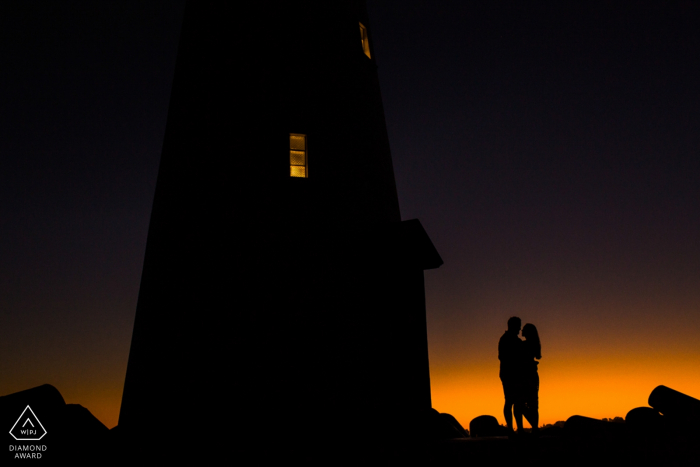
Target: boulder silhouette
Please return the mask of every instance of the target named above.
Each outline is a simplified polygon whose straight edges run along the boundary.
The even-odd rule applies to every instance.
[[[434,409],[430,409],[426,414],[426,419],[423,425],[427,428],[426,438],[433,440],[442,440],[449,439],[464,438],[468,436],[457,420],[452,415],[440,413]]]
[[[635,436],[654,436],[659,434],[663,429],[664,419],[658,411],[650,407],[638,407],[629,411],[625,418],[625,422],[631,434]]]
[[[503,427],[500,426],[496,418],[490,415],[483,415],[475,418],[470,422],[469,429],[471,437],[480,437],[499,436],[504,435],[503,431]]]
[[[442,420],[451,426],[462,436],[459,437],[469,437],[469,432],[462,427],[455,417],[450,414],[446,413],[440,413],[439,415]]]
[[[601,434],[604,430],[604,422],[601,420],[591,418],[578,415],[575,415],[568,418],[564,426],[564,433],[569,436],[587,436],[593,434]]]
[[[40,386],[10,394],[5,396],[0,397],[0,413],[7,414],[11,416],[18,417],[28,404],[31,406],[33,411],[43,413],[49,412],[53,413],[66,405],[65,401],[59,391],[53,385],[45,384]]]
[[[685,394],[662,385],[655,388],[651,393],[649,397],[649,405],[662,414],[667,421],[667,425],[676,429],[696,431],[700,429],[695,422],[700,416],[700,400],[694,398]]]

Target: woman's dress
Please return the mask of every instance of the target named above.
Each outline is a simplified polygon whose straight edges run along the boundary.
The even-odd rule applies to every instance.
[[[537,350],[534,345],[530,344],[528,341],[524,341],[524,352],[525,362],[523,368],[523,390],[524,402],[527,410],[532,411],[538,411],[538,401],[539,383],[538,366],[539,362],[535,358],[537,354]]]

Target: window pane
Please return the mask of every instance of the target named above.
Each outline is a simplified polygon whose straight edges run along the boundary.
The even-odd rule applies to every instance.
[[[301,150],[305,150],[305,136],[303,135],[290,135],[290,149]]]
[[[359,23],[362,48],[365,54],[368,58],[371,58],[370,53],[368,37],[367,35],[367,31],[365,27],[362,23]]]
[[[304,166],[306,165],[306,161],[305,152],[303,151],[298,151],[290,150],[290,165],[295,165]]]
[[[302,166],[290,166],[290,173],[291,177],[307,178],[306,177],[306,168]]]

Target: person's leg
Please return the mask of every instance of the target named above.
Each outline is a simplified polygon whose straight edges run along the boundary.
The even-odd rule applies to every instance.
[[[513,406],[513,413],[518,431],[519,432],[523,431],[523,402],[516,402]],[[512,423],[511,426],[512,429]]]
[[[523,395],[522,414],[533,429],[537,426],[537,421],[533,417],[533,412],[532,408],[536,403],[537,391],[534,385],[534,381],[530,380],[525,382],[523,386]]]
[[[535,384],[533,389],[533,393],[529,405],[529,409],[530,417],[529,421],[533,429],[534,434],[539,432],[539,410],[538,403],[539,381],[539,377],[537,373],[535,376]]]
[[[529,411],[529,416],[528,421],[533,429],[538,429],[539,417],[538,409],[537,400],[535,400],[534,404],[532,404],[528,411]]]
[[[513,401],[513,413],[518,431],[522,433],[523,429],[523,418],[525,395],[525,386],[523,380],[519,380],[512,384],[511,392],[512,396],[511,400]]]
[[[505,420],[506,425],[511,432],[513,429],[513,423],[512,419],[513,415],[512,411],[514,400],[513,402],[512,385],[509,380],[501,378],[503,387],[505,402],[503,412]]]
[[[523,403],[522,414],[525,419],[530,425],[530,426],[534,428],[537,424],[535,420],[533,420],[531,406],[531,404],[526,400],[524,404]]]
[[[506,399],[503,411],[504,416],[506,424],[506,425],[511,432],[513,429],[513,412],[512,414],[513,403],[507,399]]]

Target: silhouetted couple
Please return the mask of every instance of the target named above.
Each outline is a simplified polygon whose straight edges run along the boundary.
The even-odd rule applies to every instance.
[[[518,432],[523,433],[523,415],[533,428],[533,433],[537,433],[539,420],[538,403],[539,379],[536,360],[541,359],[541,348],[539,336],[535,326],[528,323],[522,328],[523,342],[518,336],[521,329],[521,320],[517,317],[511,317],[508,321],[508,329],[501,338],[499,343],[500,376],[503,386],[505,398],[504,414],[507,426],[512,434],[513,430],[513,415],[515,418]]]

